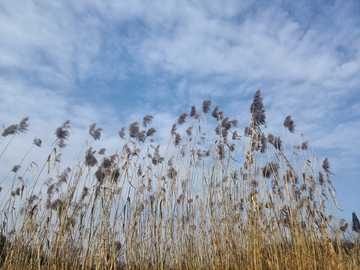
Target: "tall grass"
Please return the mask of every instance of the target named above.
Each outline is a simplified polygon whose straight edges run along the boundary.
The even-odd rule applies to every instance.
[[[216,107],[211,111],[211,102],[206,99],[198,112],[193,105],[189,113],[183,113],[169,131],[169,143],[164,147],[153,145],[151,138],[156,130],[150,126],[153,119],[151,115],[144,116],[142,123],[132,123],[127,130],[123,127],[119,132],[119,139],[123,142],[121,151],[105,157],[106,149],[93,150],[91,140],[72,168],[61,169],[61,149],[65,148],[69,135],[70,121],[66,122],[55,131],[55,148],[44,161],[44,165],[31,184],[25,184],[23,177],[17,177],[20,166],[15,164],[4,181],[14,174],[12,186],[8,191],[1,190],[0,218],[1,232],[0,269],[360,269],[359,235],[355,232],[349,237],[348,225],[338,224],[335,215],[336,209],[335,190],[330,178],[330,165],[327,159],[320,163],[304,140],[298,145],[285,146],[281,138],[265,132],[266,117],[260,91],[257,91],[250,107],[251,118],[243,136],[238,135],[238,121],[229,119]],[[26,132],[28,126],[26,117],[19,125],[12,125],[3,131],[0,142],[3,147],[2,155],[9,147],[13,138],[22,132]],[[102,129],[93,124],[88,131],[93,141],[100,140]],[[289,115],[283,123],[288,132],[285,137],[296,131],[294,122]],[[41,146],[42,140],[35,138],[33,146]]]

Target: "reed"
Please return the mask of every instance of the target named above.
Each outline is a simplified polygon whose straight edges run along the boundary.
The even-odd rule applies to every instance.
[[[188,113],[184,112],[169,130],[169,143],[164,147],[154,144],[152,138],[156,131],[151,125],[154,116],[149,115],[119,131],[121,151],[102,148],[98,150],[93,149],[92,142],[101,139],[102,129],[93,124],[89,128],[90,141],[72,168],[61,169],[61,149],[65,148],[70,137],[70,120],[63,123],[55,132],[55,148],[44,160],[44,166],[36,176],[33,185],[26,184],[19,173],[23,168],[16,164],[3,181],[14,175],[10,190],[1,189],[0,218],[1,235],[0,258],[0,269],[356,269],[360,269],[359,222],[354,212],[352,227],[344,221],[337,222],[335,212],[337,206],[328,158],[320,163],[310,150],[309,143],[303,139],[298,145],[284,145],[285,139],[265,132],[266,114],[260,91],[256,91],[250,109],[250,120],[242,136],[238,135],[238,121],[229,119],[217,106],[211,112],[211,100],[204,100],[199,115],[194,105]],[[27,130],[28,118],[24,118],[19,125],[12,125],[3,131],[0,142],[4,149],[2,153],[8,149],[14,137]],[[289,115],[284,122],[284,127],[290,131],[289,136],[296,131],[294,122]],[[35,138],[33,146],[41,146],[42,140]]]

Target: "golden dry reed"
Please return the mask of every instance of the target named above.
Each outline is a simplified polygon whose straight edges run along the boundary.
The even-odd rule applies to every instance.
[[[110,150],[93,148],[93,142],[101,139],[102,129],[92,124],[84,148],[72,168],[61,169],[61,156],[70,135],[70,120],[56,129],[55,147],[39,169],[34,162],[25,167],[22,162],[11,169],[0,185],[8,184],[9,188],[1,188],[0,217],[1,240],[0,253],[0,269],[360,269],[359,222],[354,212],[352,227],[344,219],[338,223],[335,216],[337,206],[328,158],[320,163],[310,149],[308,142],[301,137],[301,144],[286,146],[284,141],[297,131],[290,115],[284,119],[284,138],[265,133],[266,115],[260,91],[256,91],[250,109],[250,123],[239,136],[238,120],[230,120],[217,106],[211,110],[211,100],[205,100],[199,111],[193,105],[189,113],[182,113],[169,131],[170,142],[164,147],[154,144],[155,130],[151,125],[154,116],[149,115],[119,131],[119,148]],[[0,139],[2,157],[5,151],[10,151],[13,138],[28,130],[27,117],[21,123],[4,129]],[[41,147],[42,140],[36,137],[26,157],[35,146]]]

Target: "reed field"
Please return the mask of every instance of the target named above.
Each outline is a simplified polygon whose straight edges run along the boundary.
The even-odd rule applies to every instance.
[[[0,187],[9,186],[0,190],[0,226],[1,232],[0,269],[360,269],[360,225],[354,212],[352,223],[336,219],[337,203],[329,159],[321,161],[314,156],[309,143],[302,136],[299,144],[289,145],[283,143],[296,131],[294,121],[285,115],[281,135],[266,133],[266,114],[260,91],[256,91],[250,109],[248,127],[240,127],[238,121],[230,119],[207,99],[200,108],[193,107],[179,116],[177,123],[169,127],[169,142],[165,145],[157,145],[153,139],[156,129],[151,126],[153,118],[150,114],[119,131],[120,147],[94,149],[93,142],[101,139],[102,129],[93,124],[89,127],[89,137],[84,139],[84,149],[70,169],[60,166],[66,160],[65,149],[70,138],[70,120],[55,129],[54,148],[35,171],[26,164],[16,164],[3,173],[6,177],[1,180]],[[24,118],[19,124],[6,127],[0,137],[0,163],[5,151],[11,151],[13,138],[29,130],[28,118]],[[35,137],[31,150],[25,155],[31,155],[43,142]]]

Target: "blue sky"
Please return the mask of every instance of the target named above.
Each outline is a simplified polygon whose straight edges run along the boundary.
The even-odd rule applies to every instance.
[[[339,177],[333,177],[340,209],[339,216],[350,221],[352,210],[360,214],[360,142],[360,1],[279,1],[40,1],[14,1],[0,1],[0,124],[7,126],[18,123],[23,117],[30,117],[29,132],[16,138],[10,151],[1,159],[0,168],[6,171],[21,160],[35,136],[42,138],[44,147],[33,152],[28,161],[44,162],[55,139],[54,130],[69,118],[71,122],[70,147],[64,150],[66,156],[75,159],[86,139],[89,125],[95,123],[104,129],[101,140],[95,146],[108,148],[107,154],[112,154],[111,148],[119,144],[118,131],[148,114],[154,115],[153,125],[157,130],[157,140],[168,141],[170,128],[180,114],[190,111],[192,104],[199,108],[205,99],[209,99],[232,119],[238,119],[240,132],[249,124],[249,108],[255,91],[261,89],[267,116],[267,131],[282,137],[284,131],[283,122],[286,116],[291,115],[298,131],[292,138],[296,144],[301,132],[321,161],[328,156],[332,171]]]

